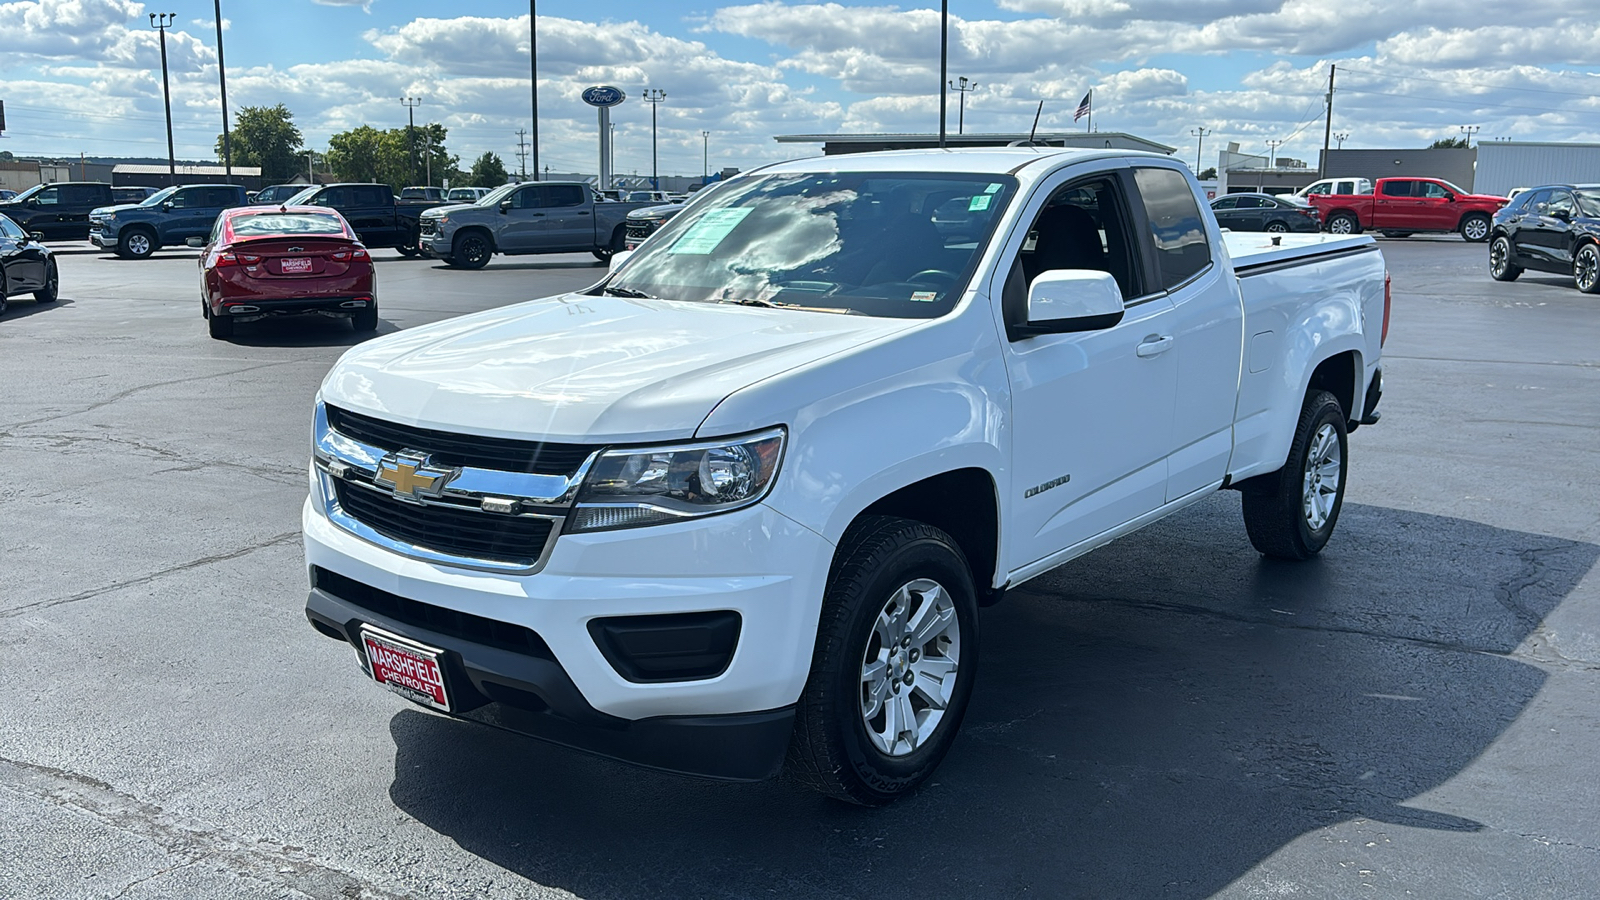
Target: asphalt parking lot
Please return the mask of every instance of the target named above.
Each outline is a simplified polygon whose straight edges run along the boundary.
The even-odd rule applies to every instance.
[[[363,679],[353,652],[307,627],[299,534],[312,397],[325,370],[357,338],[341,320],[279,320],[243,327],[233,343],[206,337],[192,250],[128,263],[70,244],[60,260],[63,299],[52,307],[16,300],[0,331],[0,898],[157,897],[633,897],[1576,898],[1600,894],[1600,476],[1600,298],[1580,295],[1567,279],[1530,273],[1511,285],[1488,279],[1485,247],[1445,238],[1382,241],[1396,285],[1382,423],[1351,435],[1351,485],[1338,532],[1320,560],[1296,565],[1263,561],[1248,545],[1235,495],[1227,492],[1028,584],[983,616],[985,655],[963,734],[929,788],[888,810],[849,809],[780,782],[730,786],[644,772],[426,713]],[[604,269],[589,256],[527,257],[465,273],[379,251],[381,333],[593,283]]]

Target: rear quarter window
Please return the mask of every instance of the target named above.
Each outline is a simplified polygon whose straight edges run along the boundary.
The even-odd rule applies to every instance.
[[[1135,182],[1146,213],[1162,288],[1170,289],[1182,284],[1207,267],[1211,261],[1208,238],[1194,193],[1185,177],[1176,170],[1161,168],[1135,168],[1134,173]]]

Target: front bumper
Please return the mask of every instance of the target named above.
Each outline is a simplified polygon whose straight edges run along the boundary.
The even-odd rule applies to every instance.
[[[446,651],[454,689],[467,698],[457,715],[645,766],[711,777],[747,779],[769,776],[781,763],[796,703],[809,671],[824,583],[834,549],[825,539],[764,505],[681,524],[557,537],[542,570],[530,575],[487,573],[412,558],[378,547],[332,523],[308,502],[303,515],[307,566],[363,586],[423,607],[425,617],[401,621],[321,587],[311,591],[306,613],[322,632],[350,641],[361,621]],[[598,619],[731,611],[739,616],[738,641],[720,674],[688,680],[631,681],[608,658],[590,624]],[[536,636],[537,653],[516,653],[470,638],[470,630],[447,634],[425,627],[428,616],[462,614],[476,622],[513,626]]]
[[[451,255],[453,232],[436,231],[430,234],[420,234],[418,241],[417,248],[424,257],[435,259],[446,259]]]
[[[115,230],[107,231],[102,226],[91,225],[89,235],[90,242],[102,249],[113,249],[117,246],[118,238]]]

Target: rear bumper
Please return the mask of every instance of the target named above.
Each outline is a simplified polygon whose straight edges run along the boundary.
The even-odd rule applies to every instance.
[[[442,650],[440,663],[453,705],[451,715],[639,766],[668,772],[732,781],[759,781],[775,775],[782,765],[793,727],[794,707],[735,714],[666,716],[627,720],[594,710],[555,657],[537,641],[519,651],[481,643],[395,619],[334,593],[341,581],[333,578],[327,587],[319,585],[310,591],[305,613],[317,631],[350,643],[366,665],[359,631],[363,622]]]
[[[275,316],[312,314],[336,317],[349,317],[376,305],[376,298],[366,295],[344,295],[331,297],[280,299],[227,299],[213,306],[212,315],[225,317],[238,322],[248,322]]]

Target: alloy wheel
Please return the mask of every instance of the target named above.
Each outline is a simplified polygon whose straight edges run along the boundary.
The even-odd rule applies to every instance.
[[[1503,237],[1499,237],[1493,242],[1490,249],[1490,259],[1491,273],[1497,277],[1503,275],[1509,262],[1509,241]]]
[[[1486,236],[1489,229],[1489,223],[1481,217],[1475,217],[1468,220],[1462,227],[1463,236],[1470,241],[1482,241]]]
[[[1580,291],[1590,293],[1595,291],[1597,282],[1600,281],[1600,252],[1591,244],[1580,249],[1575,259],[1574,266],[1574,276],[1576,284]]]
[[[1337,500],[1341,476],[1341,453],[1338,434],[1332,423],[1324,423],[1314,434],[1306,459],[1303,481],[1302,511],[1311,530],[1317,531],[1324,527],[1332,514]]]
[[[1352,234],[1354,230],[1352,223],[1349,217],[1345,216],[1336,216],[1328,223],[1328,231],[1333,234]]]
[[[135,256],[145,256],[152,252],[149,237],[142,233],[136,233],[127,237],[127,249]]]
[[[907,756],[923,746],[936,731],[954,694],[960,657],[960,627],[953,599],[940,583],[924,577],[907,583],[894,592],[879,611],[862,656],[860,711],[869,739],[878,750],[891,757]]]
[[[1285,233],[1289,230],[1285,224],[1278,222],[1273,222],[1266,226],[1265,231],[1269,233]]]

